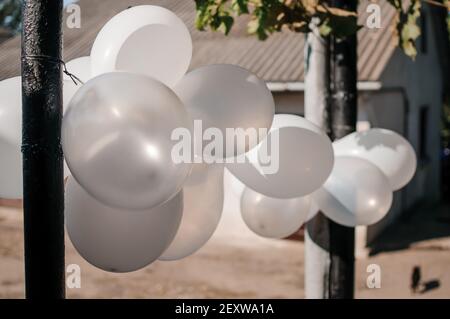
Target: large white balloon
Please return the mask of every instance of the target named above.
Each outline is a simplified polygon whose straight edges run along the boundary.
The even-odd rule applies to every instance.
[[[393,197],[392,191],[389,186],[389,181],[379,168],[367,160],[355,157],[337,157],[331,175],[322,187],[311,195],[312,199],[324,214],[335,222],[345,226],[354,227],[360,225],[371,225],[381,220],[388,212],[391,206]]]
[[[133,7],[119,13],[106,23],[97,35],[91,51],[92,67],[92,76],[114,71],[123,71],[143,74],[152,77],[172,87],[186,72],[189,66],[192,55],[192,42],[189,31],[180,18],[170,11],[162,7],[150,5],[142,5]]]
[[[22,174],[22,155],[20,147],[21,145],[22,129],[21,125],[22,121],[22,112],[21,77],[14,77],[0,82],[0,198],[11,199],[17,199],[22,198],[23,187]]]
[[[233,196],[240,199],[244,190],[247,187],[238,179],[226,168],[225,167],[224,174],[224,184],[225,190],[230,189]]]
[[[144,267],[156,260],[164,251],[173,240],[182,218],[183,200],[182,192],[178,193],[174,198],[160,206],[150,209],[132,212],[107,206],[93,198],[76,182],[74,178],[70,177],[66,185],[65,208],[65,221],[68,234],[74,246],[83,258],[93,265],[106,271],[115,272],[131,272]]]
[[[68,165],[75,179],[93,196],[108,205],[131,209],[145,209],[159,205],[178,193],[191,168],[189,163],[177,163],[172,160],[171,151],[176,142],[171,140],[171,132],[178,127],[190,129],[191,121],[181,102],[174,92],[157,80],[141,75],[122,72],[114,72],[93,78],[80,88],[72,100],[63,121],[62,130],[62,144]]]
[[[232,148],[226,147],[227,141],[222,144],[223,148],[219,148],[220,153],[212,157],[220,159],[237,155],[244,153],[258,144],[266,135],[272,124],[275,108],[273,98],[265,83],[256,76],[244,69],[237,66],[225,64],[221,65],[208,65],[192,71],[183,77],[174,89],[186,106],[193,120],[200,120],[203,131],[210,129],[218,129],[225,138],[227,129],[255,129],[258,135],[244,143],[236,145]],[[196,135],[196,144],[205,146],[210,142],[199,140]],[[204,154],[196,149],[196,156],[203,156]],[[246,136],[241,134],[244,139]]]
[[[0,82],[0,138],[1,138],[7,141],[11,144],[16,144],[20,145],[22,136],[22,84],[21,77],[15,77],[6,79]]]
[[[0,198],[11,199],[18,199],[22,198],[23,190],[22,158],[21,146],[22,144],[22,78],[19,76],[0,81]],[[71,80],[68,86],[63,80],[63,97],[64,101],[71,98],[74,84]],[[67,177],[70,173],[65,163],[64,166],[64,173]]]
[[[18,199],[22,198],[23,190],[22,165],[22,154],[18,145],[10,143],[1,137],[0,138],[0,198],[7,199]]]
[[[173,242],[160,258],[160,260],[177,260],[191,255],[200,249],[211,238],[219,223],[222,214],[224,199],[223,179],[224,173],[224,166],[221,164],[194,164],[191,174],[187,179],[183,187],[184,203],[183,215],[181,225]]]
[[[305,220],[305,224],[311,220],[318,214],[320,209],[318,207],[315,202],[311,200],[311,205],[309,211]]]
[[[297,115],[278,114],[274,118],[272,128],[267,138],[259,145],[246,154],[247,160],[243,163],[229,163],[225,166],[240,180],[248,187],[266,196],[278,198],[292,198],[301,197],[313,192],[323,184],[331,172],[334,159],[331,141],[317,126]],[[260,162],[269,164],[263,166]]]
[[[375,128],[367,131],[353,133],[333,143],[333,145],[336,156],[353,156],[365,159],[379,167],[388,178],[391,186],[392,190],[398,190],[407,184],[415,174],[417,162],[415,152],[410,143],[403,137],[397,133],[386,129]]]
[[[72,98],[81,86],[91,78],[91,68],[90,57],[86,56],[85,57],[81,57],[68,61],[66,65],[68,72],[74,75],[84,83],[80,83],[76,80],[74,80],[78,83],[74,83],[74,82],[68,75],[64,74],[63,77],[63,107],[65,112]]]
[[[310,200],[309,196],[290,199],[282,199],[267,197],[248,188],[246,188],[243,193],[241,200],[241,212],[243,220],[251,230],[262,237],[275,238],[284,238],[293,234],[298,231],[306,219],[310,208]]]

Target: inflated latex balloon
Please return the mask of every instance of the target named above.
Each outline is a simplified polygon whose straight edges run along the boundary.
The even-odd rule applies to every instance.
[[[107,205],[130,209],[145,209],[159,205],[178,193],[190,170],[191,164],[182,162],[177,164],[172,160],[171,151],[176,142],[171,140],[171,133],[176,128],[190,129],[191,120],[178,97],[166,86],[157,80],[141,75],[122,72],[114,72],[93,78],[81,87],[72,100],[63,121],[62,130],[62,144],[67,163],[75,179],[93,196]]]
[[[90,57],[87,56],[74,59],[66,63],[66,67],[68,72],[72,74],[84,83],[79,83],[77,79],[75,79],[75,82],[66,74],[63,75],[63,97],[64,111],[66,111],[69,104],[72,98],[81,86],[91,78],[91,68]]]
[[[379,167],[388,178],[392,190],[398,190],[407,184],[415,174],[417,163],[415,151],[411,145],[404,137],[393,131],[385,129],[375,128],[367,131],[353,133],[333,143],[333,145],[336,156],[353,156],[365,159]]]
[[[22,136],[22,86],[21,77],[14,77],[12,78],[6,79],[0,82],[0,137],[12,144],[20,144]]]
[[[23,190],[22,157],[21,147],[22,143],[22,81],[21,77],[13,77],[0,82],[0,198],[9,199],[18,199],[22,198]],[[65,164],[64,166],[65,176],[68,176],[70,173]],[[67,94],[65,89],[62,94]]]
[[[153,77],[171,87],[185,74],[188,69],[192,55],[192,42],[189,31],[180,18],[170,11],[162,7],[150,5],[142,5],[133,7],[119,13],[106,23],[97,35],[91,51],[92,73],[95,76],[106,72],[123,71],[142,74]]]
[[[193,164],[192,172],[183,186],[184,204],[183,215],[181,225],[173,242],[159,259],[168,261],[180,259],[191,255],[200,249],[210,239],[217,227],[221,218],[224,200],[223,178],[224,174],[224,168],[223,164]]]
[[[21,88],[21,77],[14,77],[0,82],[0,198],[9,199],[18,199],[22,197],[22,155],[20,147],[21,143],[21,135],[22,112],[21,107],[22,103]]]
[[[275,238],[284,238],[291,235],[300,229],[306,218],[310,208],[310,200],[309,196],[290,199],[282,199],[267,197],[248,188],[246,188],[243,193],[241,200],[241,212],[243,220],[251,230],[262,237]]]
[[[65,221],[68,234],[74,246],[83,258],[93,265],[106,271],[115,272],[131,272],[144,267],[156,260],[171,243],[177,231],[182,217],[183,203],[183,197],[181,192],[164,204],[155,208],[132,212],[107,206],[93,198],[76,182],[74,178],[70,177],[67,182],[65,200]]]
[[[311,200],[311,203],[310,208],[305,220],[305,224],[315,217],[318,214],[319,210],[319,209],[315,202]]]
[[[382,219],[388,212],[391,206],[393,198],[393,194],[390,188],[388,179],[379,168],[367,160],[355,157],[337,157],[331,175],[322,187],[311,195],[312,199],[315,203],[325,215],[337,223],[351,227],[362,225],[370,225],[375,223]]]
[[[238,66],[221,64],[205,66],[192,71],[183,77],[180,82],[176,85],[175,90],[187,108],[193,120],[201,120],[201,129],[206,132],[209,128],[218,129],[223,137],[227,137],[227,130],[242,129],[255,129],[255,137],[241,143],[235,142],[234,147],[227,147],[228,140],[222,144],[222,148],[219,147],[213,157],[218,158],[230,157],[244,153],[255,146],[263,140],[271,126],[275,110],[274,101],[271,93],[264,82],[248,71]],[[201,137],[194,136],[196,144],[204,147],[195,147],[195,155],[205,157],[203,148],[211,142],[206,140],[202,142]],[[241,134],[244,139],[245,134]]]
[[[328,177],[332,170],[334,158],[332,145],[330,139],[315,125],[299,116],[284,114],[277,114],[274,118],[272,128],[267,138],[259,145],[246,154],[247,159],[244,163],[238,162],[226,164],[231,173],[244,183],[248,187],[266,196],[277,198],[290,198],[301,197],[311,193],[320,187]]]
[[[23,190],[22,163],[22,154],[20,150],[20,146],[11,144],[0,136],[0,198],[7,199],[18,199],[22,198]]]
[[[229,188],[234,196],[235,196],[240,199],[245,188],[245,185],[238,179],[227,169],[225,167],[224,176],[224,182],[225,188]]]

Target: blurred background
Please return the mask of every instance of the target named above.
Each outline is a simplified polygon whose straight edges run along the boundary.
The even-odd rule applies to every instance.
[[[407,187],[395,193],[394,203],[388,215],[376,225],[357,228],[356,266],[356,298],[450,298],[450,274],[447,270],[450,264],[450,171],[449,38],[445,11],[424,2],[420,19],[422,34],[418,41],[418,54],[414,61],[405,55],[396,47],[392,29],[396,13],[386,1],[373,1],[381,7],[381,29],[362,27],[358,33],[358,130],[362,131],[374,127],[388,128],[405,136],[412,144],[417,154],[418,166],[414,179]],[[180,261],[157,262],[142,270],[129,274],[110,274],[92,267],[77,254],[69,240],[66,241],[66,264],[78,264],[81,268],[81,289],[67,289],[68,298],[304,298],[304,260],[303,229],[289,239],[277,240],[259,238],[247,229],[239,213],[239,197],[233,177],[225,173],[225,206],[219,228],[209,243],[194,255]],[[195,25],[195,2],[190,0],[126,0],[81,0],[77,1],[65,1],[66,6],[74,2],[81,8],[79,28],[64,22],[64,61],[88,55],[96,34],[111,17],[130,6],[141,4],[154,4],[166,7],[182,18],[190,30],[195,45],[191,68],[217,63],[229,63],[243,66],[265,80],[275,99],[277,112],[304,115],[304,53],[305,35],[286,31],[275,34],[265,41],[261,41],[247,34],[246,18],[238,19],[229,36],[218,33],[196,31]],[[0,298],[22,298],[24,293],[23,260],[23,235],[21,201],[0,200]],[[20,0],[0,0],[0,80],[20,75]],[[381,266],[381,288],[371,290],[366,283],[370,263]],[[367,1],[360,1],[359,24],[365,24]],[[417,273],[419,277],[418,289],[412,290]],[[73,12],[68,6],[65,14],[66,20]]]

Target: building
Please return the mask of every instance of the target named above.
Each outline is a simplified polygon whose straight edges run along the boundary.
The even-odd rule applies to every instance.
[[[413,181],[404,189],[395,193],[394,204],[389,214],[384,220],[368,229],[366,241],[371,241],[389,224],[419,201],[435,202],[439,199],[440,189],[440,144],[439,127],[442,102],[444,77],[441,61],[441,50],[438,39],[439,31],[434,22],[435,17],[429,4],[424,6],[421,22],[425,31],[418,44],[419,53],[414,62],[394,46],[394,37],[391,30],[395,12],[386,1],[379,1],[382,15],[382,29],[371,29],[364,27],[358,32],[358,79],[359,101],[359,128],[380,127],[391,129],[407,137],[416,150],[418,158],[418,169]],[[114,0],[105,1],[95,0],[81,0],[77,3],[81,9],[81,28],[69,28],[64,20],[64,57],[65,61],[78,57],[88,55],[96,34],[109,18],[131,5],[148,4],[156,4],[169,8],[182,18],[190,29],[194,43],[194,54],[191,68],[214,63],[229,63],[239,65],[248,69],[266,81],[275,97],[277,112],[284,113],[303,114],[304,66],[304,51],[305,35],[288,32],[275,34],[266,41],[261,42],[246,33],[246,21],[239,18],[228,38],[219,33],[197,31],[194,26],[195,6],[193,1],[165,0],[132,0],[128,1]],[[20,74],[20,39],[16,37],[3,42],[0,46],[0,80]],[[367,0],[360,3],[360,24],[365,25]],[[65,18],[74,12],[68,7]]]

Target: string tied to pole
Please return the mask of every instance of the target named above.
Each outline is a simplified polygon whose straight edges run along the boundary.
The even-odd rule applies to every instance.
[[[22,57],[26,59],[39,60],[43,60],[43,61],[52,63],[57,64],[61,64],[63,67],[63,73],[69,77],[73,82],[75,85],[79,85],[79,84],[83,85],[84,83],[81,79],[74,74],[70,72],[69,71],[65,62],[61,59],[46,55],[26,55]]]

